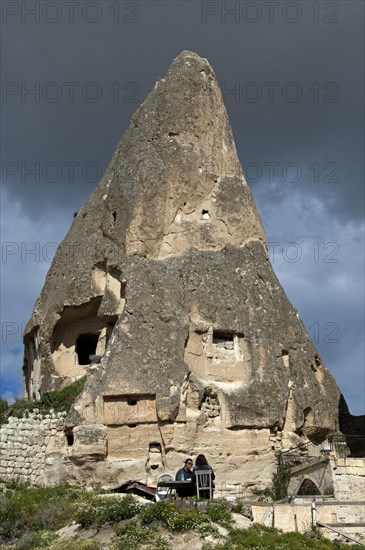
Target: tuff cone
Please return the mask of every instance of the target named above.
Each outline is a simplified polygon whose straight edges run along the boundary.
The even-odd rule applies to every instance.
[[[87,374],[86,386],[68,416],[69,430],[73,430],[73,443],[68,452],[68,478],[83,479],[86,469],[99,482],[138,478],[153,482],[162,471],[178,469],[184,456],[204,452],[226,482],[269,484],[275,464],[275,452],[288,445],[309,440],[317,443],[338,429],[339,389],[320,359],[295,309],[290,304],[269,263],[262,225],[250,191],[244,179],[217,80],[208,62],[192,52],[182,52],[133,116],[131,124],[117,148],[104,177],[76,217],[56,255],[25,332],[25,384],[27,397],[36,398],[42,393],[65,386]]]

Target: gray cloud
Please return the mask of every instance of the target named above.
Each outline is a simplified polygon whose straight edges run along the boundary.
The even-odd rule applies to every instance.
[[[224,14],[235,2],[171,2],[157,1],[119,2],[119,14],[113,1],[96,2],[102,13],[93,12],[89,2],[80,2],[72,22],[62,2],[59,22],[48,22],[57,15],[49,6],[36,23],[31,15],[21,14],[20,2],[7,3],[20,9],[14,16],[3,12],[2,95],[2,135],[7,137],[2,146],[3,241],[16,243],[20,249],[4,262],[2,322],[26,322],[50,264],[48,258],[35,262],[29,254],[22,263],[20,243],[49,243],[61,241],[72,220],[73,212],[79,209],[103,172],[136,107],[142,102],[158,77],[163,75],[174,57],[183,49],[190,49],[208,58],[221,82],[240,157],[256,200],[270,242],[288,243],[297,241],[302,248],[302,258],[295,264],[279,255],[272,265],[308,329],[318,322],[320,327],[317,346],[329,369],[334,373],[353,411],[360,413],[363,400],[363,314],[361,310],[363,262],[363,26],[363,3],[350,0],[330,3],[281,2],[270,21],[269,6],[261,2],[241,2],[235,15]],[[18,356],[19,340],[15,334],[5,342],[1,367],[3,391],[19,391],[21,375]],[[327,334],[325,324],[333,321],[339,325],[339,343],[322,342]],[[330,241],[338,244],[337,263],[324,263]],[[318,241],[319,262],[315,262],[313,246]],[[100,14],[100,19],[94,23],[87,20]],[[33,87],[36,95],[27,92]]]

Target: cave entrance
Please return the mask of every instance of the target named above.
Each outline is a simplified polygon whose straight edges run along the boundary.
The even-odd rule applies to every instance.
[[[305,479],[304,479],[298,490],[297,495],[309,495],[311,496],[316,495],[320,495],[321,493],[317,486],[314,482],[307,478]]]
[[[76,351],[78,358],[78,365],[89,365],[91,361],[90,360],[90,356],[95,355],[98,341],[100,333],[94,334],[80,334],[76,341]]]

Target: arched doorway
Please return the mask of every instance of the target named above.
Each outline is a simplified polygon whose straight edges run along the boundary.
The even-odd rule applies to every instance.
[[[321,493],[317,486],[314,482],[307,478],[305,479],[304,479],[300,486],[298,490],[297,495],[320,495]]]

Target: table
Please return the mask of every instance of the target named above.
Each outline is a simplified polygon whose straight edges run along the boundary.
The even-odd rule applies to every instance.
[[[177,490],[182,489],[189,489],[193,487],[194,487],[194,483],[190,480],[182,481],[170,480],[172,481],[162,481],[158,483],[157,488],[157,492],[160,487],[163,488],[167,488],[166,496],[168,495],[172,495],[172,493],[173,489]]]

